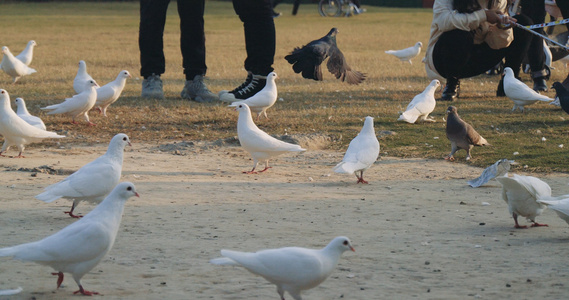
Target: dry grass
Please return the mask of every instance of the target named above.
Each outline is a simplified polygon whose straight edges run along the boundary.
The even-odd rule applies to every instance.
[[[179,46],[179,20],[174,2],[171,6],[164,37],[168,71],[163,75],[167,100],[161,101],[140,99],[138,32],[138,2],[128,3],[44,3],[4,4],[0,13],[2,28],[1,44],[9,46],[15,54],[22,50],[28,40],[35,39],[38,44],[32,66],[39,71],[13,86],[8,75],[0,74],[0,87],[8,90],[12,97],[25,97],[31,113],[41,115],[49,129],[63,132],[71,137],[63,142],[67,144],[105,142],[117,132],[126,132],[135,141],[163,143],[181,140],[213,140],[237,135],[235,126],[237,115],[223,104],[201,104],[180,100],[179,95],[184,83]],[[320,132],[335,137],[333,148],[344,149],[361,127],[364,117],[368,115],[375,117],[376,130],[390,130],[398,134],[380,139],[383,155],[441,158],[450,151],[450,144],[445,136],[443,117],[448,103],[443,102],[438,105],[433,115],[439,122],[433,124],[413,125],[396,122],[398,111],[403,110],[411,99],[429,83],[419,58],[414,59],[413,65],[404,64],[385,54],[384,50],[408,47],[419,41],[427,44],[432,13],[426,9],[392,9],[369,7],[367,13],[353,18],[324,18],[319,16],[315,5],[302,4],[298,16],[290,15],[291,6],[283,4],[277,8],[284,14],[276,20],[277,32],[277,50],[274,67],[279,76],[278,82],[280,100],[268,113],[271,120],[258,122],[260,127],[272,134]],[[515,159],[532,171],[569,171],[566,148],[557,147],[566,142],[568,132],[565,113],[545,104],[535,104],[524,114],[510,112],[512,105],[508,99],[494,97],[498,77],[481,76],[463,81],[461,100],[455,103],[460,115],[492,143],[493,147],[474,149],[472,164],[485,167],[501,158]],[[207,1],[205,18],[207,46],[208,84],[211,90],[232,89],[245,78],[243,63],[245,55],[242,25],[229,2]],[[79,60],[85,60],[90,74],[101,84],[112,81],[121,69],[128,69],[136,77],[129,81],[121,99],[108,109],[109,118],[104,118],[92,111],[91,120],[99,125],[93,128],[68,124],[68,118],[48,116],[39,111],[39,107],[60,102],[73,94],[72,83]],[[327,33],[331,27],[339,27],[338,44],[352,67],[367,74],[368,78],[362,85],[352,86],[336,81],[331,74],[325,73],[323,82],[306,80],[295,74],[283,57],[293,49]],[[567,72],[563,65],[555,64],[552,81],[562,80]],[[458,160],[462,162],[463,152],[458,154]]]

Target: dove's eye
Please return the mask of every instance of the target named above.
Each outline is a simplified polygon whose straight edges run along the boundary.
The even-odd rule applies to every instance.
[[[125,137],[124,136],[123,141],[126,141],[128,139]]]
[[[130,187],[127,187],[127,190],[130,191],[132,190],[132,187],[128,186]]]
[[[346,239],[343,243],[343,245],[347,246],[348,245],[348,241]]]

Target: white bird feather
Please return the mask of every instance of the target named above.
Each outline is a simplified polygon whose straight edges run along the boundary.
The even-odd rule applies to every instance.
[[[30,75],[37,72],[35,69],[29,67],[23,62],[15,57],[10,51],[7,46],[2,47],[3,58],[2,62],[0,66],[4,72],[13,78],[13,83],[16,83],[18,79],[24,76]]]
[[[73,82],[73,87],[76,93],[78,94],[82,92],[89,87],[84,84],[90,80],[94,80],[87,72],[87,67],[85,61],[81,60],[79,63],[78,70]]]
[[[16,98],[15,101],[17,108],[16,114],[25,121],[29,124],[40,129],[45,130],[46,130],[46,127],[44,123],[39,117],[31,115],[28,110],[25,102],[23,98]]]
[[[99,108],[100,112],[106,117],[106,111],[109,106],[118,100],[126,84],[126,79],[132,77],[130,73],[126,70],[122,70],[117,76],[115,80],[97,89],[97,96],[96,100],[95,107]]]
[[[66,114],[72,116],[72,123],[74,124],[78,123],[74,120],[79,116],[83,116],[84,120],[87,121],[88,125],[92,126],[96,125],[94,123],[90,122],[89,118],[88,113],[94,106],[96,102],[97,97],[97,93],[96,88],[100,86],[93,80],[89,80],[84,84],[89,87],[89,88],[71,98],[66,98],[64,102],[57,104],[48,106],[40,109],[50,111],[46,114]]]
[[[495,179],[502,184],[502,198],[507,203],[509,212],[514,219],[516,228],[524,228],[527,226],[519,226],[517,218],[518,216],[522,216],[532,222],[532,227],[537,226],[548,226],[544,224],[540,224],[535,221],[535,218],[540,215],[545,208],[545,205],[537,202],[538,199],[551,197],[551,189],[549,185],[536,177],[513,174],[513,177],[502,176]]]
[[[519,80],[515,78],[512,68],[506,67],[504,70],[504,76],[503,81],[504,87],[504,91],[507,97],[511,99],[514,103],[513,111],[519,109],[522,113],[524,110],[524,106],[533,104],[539,101],[543,101],[547,102],[555,100],[554,99],[538,93]]]
[[[279,78],[275,72],[270,72],[267,76],[266,84],[264,88],[251,97],[245,100],[237,101],[234,102],[229,106],[234,107],[243,103],[248,105],[251,111],[257,113],[257,121],[262,114],[268,119],[266,112],[266,110],[274,105],[277,99],[278,93],[276,84],[274,79]]]
[[[411,58],[412,59],[420,54],[423,45],[421,42],[417,42],[414,46],[400,50],[388,50],[384,52],[391,55],[393,55],[398,58],[403,62],[407,62],[410,64],[412,64]]]
[[[405,112],[404,112],[399,116],[398,121],[404,121],[410,123],[414,123],[418,120],[424,122],[435,122],[435,119],[429,118],[429,114],[433,112],[436,106],[436,102],[434,94],[436,90],[440,85],[440,81],[435,79],[427,86],[423,92],[415,96],[412,100],[408,105]]]

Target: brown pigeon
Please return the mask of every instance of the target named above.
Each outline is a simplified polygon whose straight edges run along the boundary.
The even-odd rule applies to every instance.
[[[475,146],[488,146],[490,145],[472,126],[461,119],[457,112],[457,108],[453,106],[448,106],[447,113],[446,134],[451,143],[452,148],[450,154],[444,158],[447,160],[454,161],[453,155],[457,150],[462,149],[467,150],[466,160],[471,160],[470,150]]]
[[[312,41],[301,48],[297,47],[288,55],[284,57],[289,63],[293,65],[293,69],[295,73],[302,73],[303,78],[312,79],[318,81],[322,81],[322,74],[321,65],[324,60],[329,57],[327,64],[328,70],[343,82],[345,81],[349,84],[359,84],[365,79],[365,75],[360,72],[352,70],[347,63],[343,54],[336,44],[336,35],[339,31],[333,27],[327,35],[317,40]]]

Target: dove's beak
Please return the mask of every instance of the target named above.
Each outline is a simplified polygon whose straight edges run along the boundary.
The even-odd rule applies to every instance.
[[[136,191],[135,194],[136,197],[140,197],[138,193]]]
[[[354,252],[356,252],[355,248],[351,246],[350,245],[350,250]]]
[[[128,146],[132,146],[131,142],[129,140],[128,145]]]
[[[231,105],[227,105],[229,106],[227,107],[234,108],[235,112],[237,109],[237,105],[235,105],[229,104]]]

